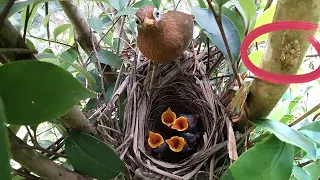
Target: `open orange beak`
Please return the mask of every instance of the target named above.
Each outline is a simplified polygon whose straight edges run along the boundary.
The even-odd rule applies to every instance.
[[[172,126],[171,127],[171,128],[176,130],[179,131],[184,131],[188,129],[188,119],[182,116],[178,118],[174,121]]]
[[[174,136],[170,139],[166,140],[166,142],[169,146],[170,149],[175,152],[179,152],[182,151],[186,143],[186,142],[183,137],[175,136]]]
[[[169,127],[173,124],[176,118],[176,114],[170,109],[170,107],[163,113],[162,114],[161,119],[163,124],[167,125]]]
[[[159,133],[155,133],[151,131],[149,131],[149,134],[148,143],[151,148],[155,148],[159,147],[163,142],[164,144],[164,140],[163,138]]]

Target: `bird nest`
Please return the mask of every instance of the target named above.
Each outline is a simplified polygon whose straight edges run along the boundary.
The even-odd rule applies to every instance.
[[[116,146],[116,150],[125,163],[127,168],[136,179],[190,179],[194,177],[201,179],[218,178],[228,168],[230,160],[228,155],[230,152],[230,142],[236,142],[230,140],[230,134],[234,135],[231,124],[227,111],[222,102],[219,94],[228,88],[223,86],[228,86],[231,79],[224,81],[216,81],[212,84],[209,80],[203,68],[206,61],[209,61],[208,56],[199,54],[197,58],[199,63],[195,72],[193,70],[194,61],[192,56],[183,58],[178,65],[174,62],[162,64],[151,65],[146,61],[141,60],[139,64],[132,63],[130,73],[119,87],[111,99],[106,105],[105,115],[115,109],[115,103],[120,93],[126,90],[127,94],[124,119],[123,136],[116,135],[119,142]],[[165,156],[158,156],[153,152],[148,144],[149,131],[157,132],[161,130],[161,115],[169,107],[175,112],[181,112],[198,116],[201,135],[196,147],[193,147],[193,152],[183,153],[170,152]],[[215,51],[210,51],[211,55],[211,64],[218,60],[215,55]],[[217,89],[225,89],[220,91]]]

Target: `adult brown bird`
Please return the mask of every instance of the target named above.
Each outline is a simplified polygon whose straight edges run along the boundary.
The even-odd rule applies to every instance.
[[[177,11],[168,11],[167,13],[161,14],[154,6],[150,6],[150,5],[139,8],[136,13],[136,20],[138,32],[137,42],[140,50],[143,55],[155,62],[168,62],[173,61],[183,54],[184,50],[189,46],[193,38],[194,16],[192,15]]]

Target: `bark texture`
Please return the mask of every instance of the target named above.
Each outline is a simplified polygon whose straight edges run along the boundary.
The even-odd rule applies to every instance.
[[[270,72],[281,74],[296,74],[305,56],[310,44],[308,41],[307,36],[309,33],[313,34],[315,32],[284,30],[270,33],[264,55],[260,64],[260,68]],[[263,81],[264,80],[254,79],[250,88],[250,92],[246,101],[246,108],[249,121],[250,120],[266,117],[272,110],[283,95],[289,86],[290,85],[283,85],[275,84]],[[320,19],[320,0],[314,0],[303,1],[299,0],[278,0],[276,9],[273,21],[293,20],[304,21],[315,23],[318,23]],[[239,123],[242,125],[247,124],[246,118],[243,115]]]

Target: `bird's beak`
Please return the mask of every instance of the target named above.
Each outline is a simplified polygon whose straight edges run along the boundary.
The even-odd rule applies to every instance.
[[[151,131],[149,131],[149,134],[148,143],[150,147],[155,148],[159,147],[163,142],[164,144],[164,140],[163,138],[159,133],[155,133]]]
[[[173,123],[174,124],[170,127],[173,129],[176,129],[178,131],[184,131],[188,129],[188,119],[182,116],[182,117],[177,118]]]
[[[166,111],[162,113],[161,119],[163,124],[167,125],[169,127],[173,124],[176,118],[176,114],[170,109],[170,106]]]
[[[169,146],[170,149],[175,152],[179,152],[182,151],[186,143],[185,139],[182,137],[177,136],[173,136],[171,139],[167,139],[166,141]]]
[[[154,20],[149,18],[145,17],[143,23],[142,23],[144,27],[150,26],[154,24],[156,22]]]

